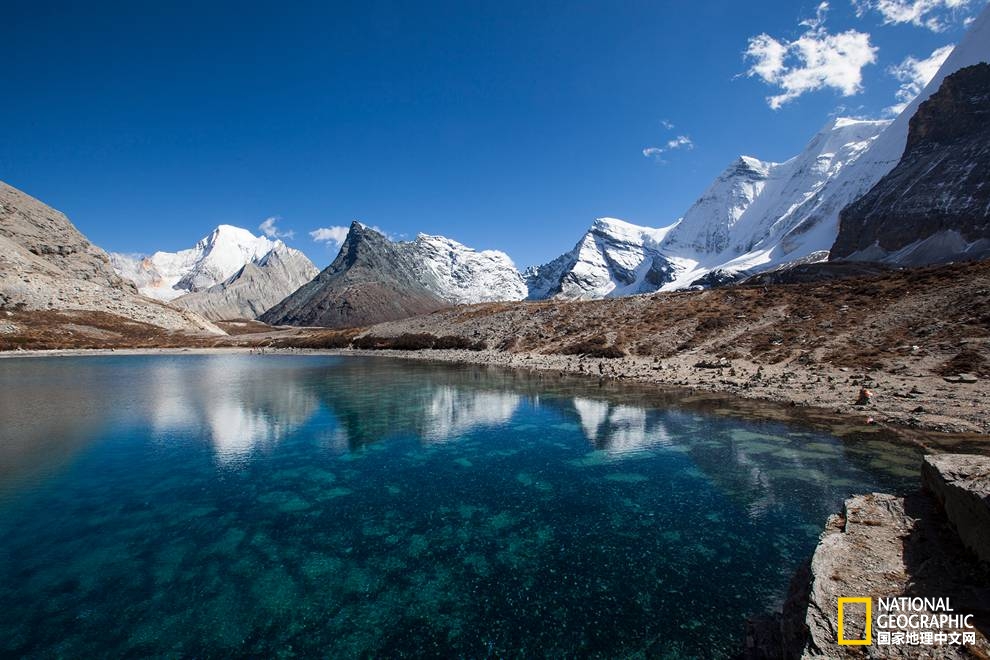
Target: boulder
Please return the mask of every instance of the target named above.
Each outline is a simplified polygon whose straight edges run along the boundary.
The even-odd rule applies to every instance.
[[[936,499],[965,546],[972,550],[983,562],[990,562],[990,457],[958,454],[926,455],[922,468],[923,485]]]
[[[769,658],[955,658],[990,657],[990,646],[984,633],[990,625],[986,614],[990,600],[990,569],[976,561],[961,543],[933,497],[920,490],[903,497],[877,493],[855,496],[845,500],[843,512],[830,517],[813,556],[795,575],[781,613],[749,620],[745,648],[740,657],[750,660]],[[977,632],[977,644],[966,647],[946,645],[924,647],[924,653],[909,645],[878,645],[877,640],[877,597],[932,596],[948,598],[956,612],[974,613]],[[838,598],[870,597],[873,603],[873,644],[866,646],[843,646],[838,644]],[[843,632],[846,639],[862,638],[865,626],[864,607],[850,604],[845,607]]]

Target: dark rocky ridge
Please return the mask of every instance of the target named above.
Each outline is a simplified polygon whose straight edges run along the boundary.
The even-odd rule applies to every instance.
[[[838,236],[831,250],[830,260],[844,259],[895,262],[902,265],[919,265],[961,259],[976,259],[990,256],[990,64],[980,63],[959,70],[945,79],[938,91],[922,104],[910,121],[906,146],[900,162],[865,195],[842,211]]]
[[[338,327],[352,327],[399,319],[437,310],[446,306],[446,302],[432,292],[415,277],[419,267],[407,252],[378,232],[354,221],[338,255],[332,263],[315,278],[259,317],[264,322],[279,325]]]

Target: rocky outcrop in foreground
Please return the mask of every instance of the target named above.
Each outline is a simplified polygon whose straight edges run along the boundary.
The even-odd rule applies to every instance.
[[[224,334],[221,330],[195,313],[175,309],[161,303],[139,296],[134,286],[120,278],[112,269],[108,255],[88,241],[72,224],[65,215],[5,183],[0,182],[0,309],[19,311],[38,310],[52,311],[85,310],[115,315],[168,330],[197,333]]]
[[[980,532],[980,516],[987,516],[986,501],[990,458],[966,455],[926,456],[923,471],[926,488],[936,487],[934,493],[920,491],[904,497],[876,493],[854,496],[845,502],[843,513],[830,517],[812,559],[796,574],[781,615],[751,622],[745,657],[752,658],[921,658],[983,658],[990,654],[990,566],[972,553],[974,532]],[[946,598],[956,614],[973,614],[977,642],[973,645],[933,645],[879,644],[879,598]],[[871,597],[873,644],[866,646],[838,646],[838,598]],[[843,628],[846,639],[863,638],[865,626],[864,607],[847,606]],[[942,612],[921,608],[910,613],[932,615]],[[988,549],[985,538],[977,538],[976,548]]]
[[[939,455],[926,457],[922,470],[923,483],[927,491],[933,494],[965,545],[984,561],[990,563],[990,458],[966,455]]]

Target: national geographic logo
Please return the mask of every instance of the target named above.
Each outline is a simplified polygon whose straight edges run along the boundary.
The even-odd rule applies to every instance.
[[[838,599],[838,637],[837,641],[839,645],[868,645],[872,644],[872,599],[868,597],[844,597]],[[845,606],[850,604],[863,604],[865,607],[865,630],[863,639],[845,639]]]
[[[874,621],[877,628],[876,641],[877,646],[962,646],[976,644],[976,636],[972,614],[955,613],[948,598],[918,597],[880,597],[876,599],[877,613],[875,621],[873,615],[873,597],[840,597],[837,603],[837,644],[841,646],[866,646],[874,643]],[[848,635],[846,630],[850,610],[858,624],[860,611],[864,622],[861,635],[858,626]]]

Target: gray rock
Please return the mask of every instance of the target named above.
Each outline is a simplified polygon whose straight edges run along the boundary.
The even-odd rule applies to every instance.
[[[259,261],[248,263],[227,280],[205,290],[184,295],[172,301],[173,305],[194,311],[211,320],[256,319],[314,278],[320,272],[302,252],[286,246],[280,240],[273,249]]]
[[[830,517],[811,560],[795,574],[781,615],[750,620],[744,658],[962,658],[985,657],[990,651],[985,635],[987,599],[990,588],[990,573],[966,552],[931,496],[919,491],[903,498],[879,493],[855,496],[845,501],[843,514]],[[925,647],[922,655],[916,646],[877,645],[877,597],[924,596],[947,597],[956,612],[975,614],[977,646],[962,647],[945,645]],[[838,598],[871,597],[873,605],[873,644],[868,646],[840,646],[838,642]],[[864,607],[851,605],[845,608],[844,637],[848,639],[862,638],[865,626]]]
[[[920,105],[910,121],[906,147],[899,163],[866,194],[841,212],[839,231],[831,250],[831,260],[881,261],[903,265],[920,265],[962,259],[980,259],[990,256],[990,186],[985,185],[990,177],[990,64],[982,63],[960,69],[945,79],[937,92]]]
[[[922,469],[923,484],[935,497],[964,544],[984,561],[990,562],[990,457],[956,454],[926,455]]]
[[[0,182],[0,307],[6,306],[28,310],[99,311],[154,325],[169,330],[225,334],[219,328],[192,312],[176,309],[138,295],[134,285],[121,279],[112,269],[108,255],[90,242],[76,229],[65,215],[7,184]]]
[[[335,327],[353,327],[409,317],[443,308],[448,304],[415,277],[418,264],[403,250],[380,233],[354,221],[336,259],[315,278],[262,315],[261,320],[270,324]]]

